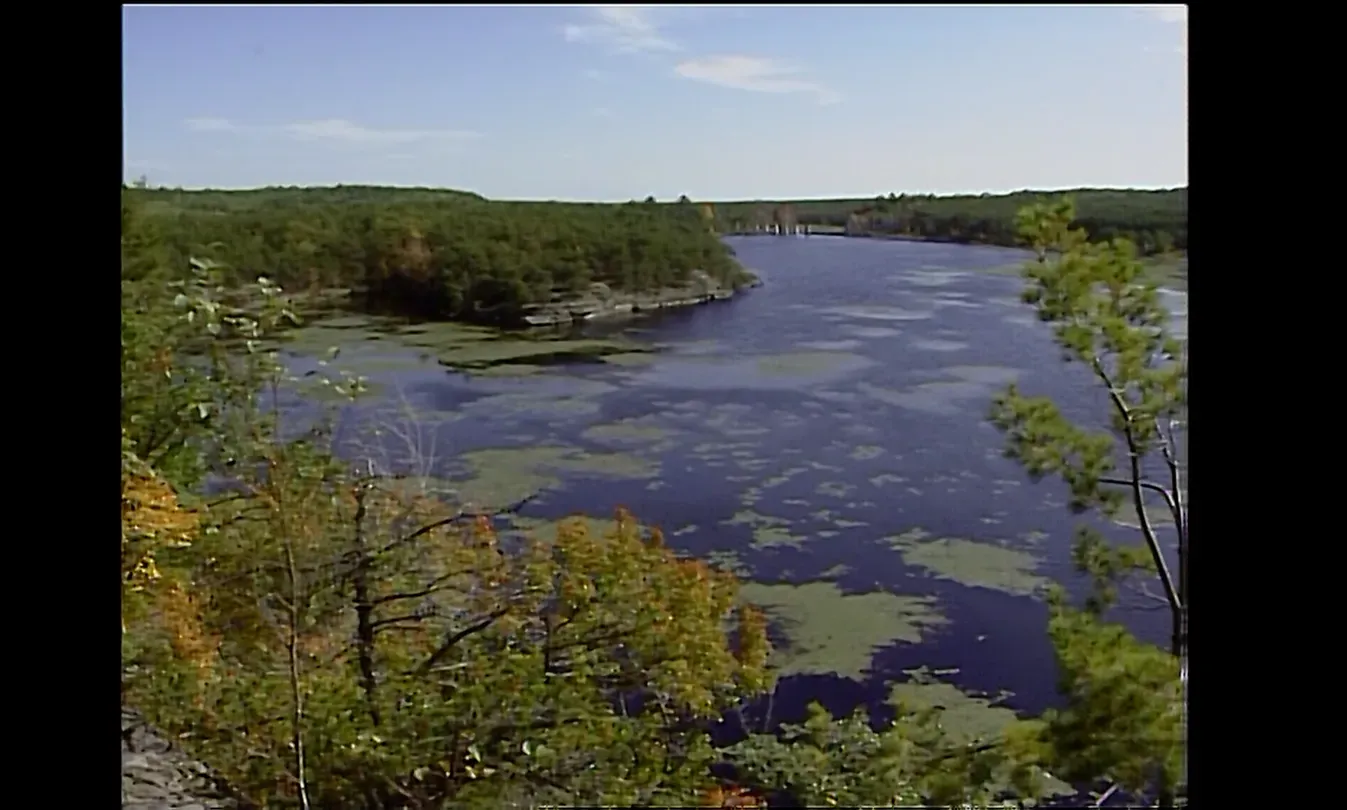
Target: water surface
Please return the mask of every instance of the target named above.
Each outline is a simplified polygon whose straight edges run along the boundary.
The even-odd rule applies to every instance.
[[[1075,582],[1068,555],[1075,519],[1057,482],[1031,483],[1016,464],[1001,457],[1002,437],[985,419],[993,395],[1009,382],[1054,398],[1071,417],[1099,420],[1108,405],[1084,368],[1063,364],[1045,328],[1017,298],[1022,282],[1006,270],[1026,257],[1015,250],[882,240],[747,237],[730,240],[742,262],[762,275],[766,285],[731,301],[593,329],[593,338],[623,338],[658,350],[563,367],[507,365],[488,375],[456,373],[439,364],[436,351],[387,333],[373,340],[357,320],[307,337],[303,345],[340,342],[345,366],[372,379],[378,395],[350,415],[403,424],[402,439],[381,445],[395,466],[398,446],[416,445],[429,474],[459,479],[463,497],[486,505],[542,493],[523,513],[537,521],[578,511],[605,518],[620,504],[665,530],[671,546],[732,568],[752,582],[745,594],[770,609],[787,679],[775,707],[777,719],[798,719],[805,698],[818,697],[836,711],[881,702],[905,671],[925,666],[963,689],[1001,695],[1013,709],[1037,712],[1054,702],[1055,675],[1038,588],[1051,579]],[[1147,639],[1163,640],[1164,612],[1135,612],[1127,620]],[[1166,296],[1183,332],[1187,298]],[[1119,539],[1136,540],[1125,528],[1107,526]],[[295,357],[295,368],[306,371],[314,361]]]

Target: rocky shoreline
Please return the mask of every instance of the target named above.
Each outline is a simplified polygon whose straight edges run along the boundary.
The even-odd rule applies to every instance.
[[[231,796],[207,766],[193,760],[179,748],[145,723],[138,713],[131,709],[122,707],[122,807],[126,810],[243,810],[246,806]]]
[[[558,300],[528,308],[521,317],[523,327],[564,326],[613,317],[620,317],[658,310],[700,305],[732,298],[742,289],[760,286],[762,282],[757,278],[742,287],[727,286],[719,283],[703,272],[697,271],[688,285],[641,293],[616,293],[603,284],[593,284],[586,295]]]

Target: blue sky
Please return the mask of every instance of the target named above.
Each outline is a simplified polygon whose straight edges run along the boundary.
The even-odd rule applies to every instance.
[[[264,185],[388,184],[463,188],[491,197],[617,200],[685,194],[695,199],[867,196],[887,192],[944,193],[1083,186],[1170,186],[1187,184],[1187,20],[1185,7],[495,6],[124,7],[124,174],[168,186],[246,187]]]

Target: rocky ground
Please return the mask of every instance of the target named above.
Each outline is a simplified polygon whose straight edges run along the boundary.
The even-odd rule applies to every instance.
[[[145,724],[139,716],[129,709],[122,709],[122,807],[128,810],[242,810],[243,806],[220,789],[205,766],[188,758],[182,751]]]

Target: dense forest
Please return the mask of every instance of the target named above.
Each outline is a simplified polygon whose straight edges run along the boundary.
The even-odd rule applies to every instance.
[[[717,228],[723,232],[748,232],[769,229],[776,225],[836,229],[855,236],[899,236],[935,240],[1012,246],[1020,244],[1016,220],[1017,211],[1067,193],[1075,200],[1077,211],[1074,224],[1096,242],[1124,236],[1134,242],[1143,256],[1187,249],[1187,189],[1155,190],[1080,189],[1065,192],[1020,191],[1011,194],[947,196],[893,194],[867,199],[845,199],[723,202],[713,204]]]
[[[265,276],[289,290],[352,288],[369,307],[428,317],[510,323],[530,307],[596,291],[639,292],[690,285],[703,273],[717,285],[734,289],[752,280],[691,204],[676,206],[637,203],[615,205],[495,202],[457,191],[341,187],[316,189],[272,188],[238,192],[123,189],[123,230],[151,229],[171,265],[186,269],[191,257],[230,267],[237,283]]]
[[[339,186],[330,188],[270,188],[236,191],[190,191],[133,187],[123,189],[123,230],[151,229],[169,264],[185,271],[189,258],[207,259],[233,269],[236,282],[267,276],[289,290],[353,288],[368,307],[434,318],[509,323],[533,307],[595,292],[642,292],[690,285],[702,270],[713,283],[735,289],[752,280],[718,235],[801,226],[863,236],[892,236],[1018,246],[1016,212],[1051,197],[1045,192],[971,196],[891,195],[868,199],[721,202],[657,201],[652,198],[620,204],[490,201],[474,193],[440,189]],[[1074,223],[1092,242],[1127,236],[1144,256],[1187,249],[1187,189],[1157,191],[1081,189],[1071,192],[1078,208]]]

